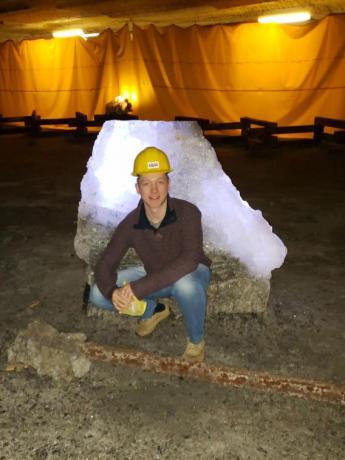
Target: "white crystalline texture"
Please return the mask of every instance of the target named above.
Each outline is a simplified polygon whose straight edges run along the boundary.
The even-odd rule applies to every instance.
[[[239,259],[253,276],[269,278],[272,270],[281,266],[285,258],[287,251],[282,241],[272,232],[272,228],[263,217],[261,211],[252,209],[241,197],[239,192],[224,172],[210,143],[205,139],[201,130],[195,122],[134,121],[109,121],[105,123],[94,145],[92,156],[88,163],[88,169],[81,183],[82,197],[79,206],[79,219],[109,227],[115,227],[137,205],[139,198],[135,190],[135,178],[131,175],[134,159],[138,152],[148,146],[156,146],[167,153],[174,171],[170,174],[171,180],[171,196],[184,199],[196,204],[202,213],[202,218],[205,244],[213,249],[226,252],[231,256]]]

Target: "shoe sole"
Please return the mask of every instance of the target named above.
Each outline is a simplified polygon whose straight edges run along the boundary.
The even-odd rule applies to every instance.
[[[168,307],[167,307],[165,311],[158,313],[151,318],[155,318],[155,321],[152,320],[152,322],[148,328],[141,332],[140,330],[140,326],[138,326],[135,332],[138,336],[143,337],[149,335],[153,332],[160,322],[168,318],[170,314],[170,311]],[[155,316],[158,315],[160,316]]]

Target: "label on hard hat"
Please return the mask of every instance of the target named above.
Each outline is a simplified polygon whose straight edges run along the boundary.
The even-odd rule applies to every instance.
[[[159,161],[149,161],[151,162],[147,162],[147,165],[148,169],[157,169],[161,166],[160,165]]]

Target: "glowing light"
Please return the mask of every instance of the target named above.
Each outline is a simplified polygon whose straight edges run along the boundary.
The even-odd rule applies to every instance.
[[[135,91],[127,89],[123,89],[125,90],[121,91],[121,96],[122,94],[123,99],[128,99],[131,103],[135,103],[137,100],[138,99],[137,94]]]
[[[261,16],[258,18],[258,22],[261,23],[277,23],[281,24],[288,23],[294,23],[303,22],[307,21],[311,19],[311,15],[310,12],[305,11],[303,12],[299,12],[279,14],[273,15]]]
[[[124,102],[125,102],[126,97],[121,95],[115,97],[115,102],[121,104]]]
[[[66,30],[54,31],[52,34],[54,38],[65,38],[77,36],[83,36],[84,34],[83,30],[81,29],[68,29]]]
[[[91,37],[95,37],[99,35],[99,33],[85,33],[81,36],[86,39]]]
[[[133,103],[137,102],[138,96],[137,98],[137,93],[133,92],[132,91],[130,98],[130,99]]]
[[[85,39],[85,40],[90,37],[94,37],[99,35],[99,33],[86,33],[81,29],[68,29],[66,30],[54,31],[52,34],[54,38],[68,38],[72,37],[79,36]]]

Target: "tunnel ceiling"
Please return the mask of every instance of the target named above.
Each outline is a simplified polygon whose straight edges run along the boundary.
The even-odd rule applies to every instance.
[[[30,38],[50,37],[53,30],[64,28],[81,28],[86,32],[100,32],[108,28],[115,30],[130,22],[142,26],[153,24],[157,26],[165,26],[173,24],[184,27],[194,24],[211,24],[255,21],[258,15],[286,10],[307,9],[311,12],[314,19],[319,19],[329,14],[336,14],[345,13],[345,0],[268,1],[254,0],[147,0],[0,0],[0,41]]]

